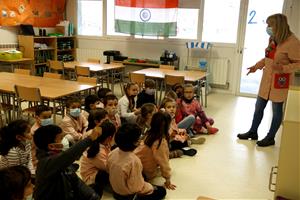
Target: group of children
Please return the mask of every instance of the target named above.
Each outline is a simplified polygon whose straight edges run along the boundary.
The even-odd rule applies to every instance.
[[[145,82],[145,88],[140,91],[138,85],[134,83],[129,83],[124,87],[125,95],[119,99],[107,88],[100,88],[97,95],[90,95],[85,98],[83,110],[79,98],[70,98],[66,104],[66,114],[59,125],[54,125],[51,110],[48,106],[40,105],[36,108],[35,124],[31,127],[27,121],[21,120],[15,120],[0,130],[0,188],[7,186],[1,182],[6,178],[1,176],[2,170],[7,170],[11,167],[21,165],[28,169],[35,181],[34,199],[100,199],[106,186],[111,186],[115,198],[119,200],[128,199],[163,199],[166,194],[165,188],[173,190],[177,187],[171,182],[171,168],[169,162],[170,158],[179,157],[183,155],[193,156],[197,153],[196,149],[191,148],[190,144],[201,144],[205,142],[205,138],[195,136],[199,134],[214,134],[219,130],[211,125],[215,122],[206,116],[200,104],[194,97],[194,89],[192,85],[174,85],[173,90],[167,93],[160,106],[155,105],[155,82],[149,78]],[[151,180],[160,174],[165,180],[164,187],[150,184]],[[78,167],[73,161],[80,159],[80,170],[81,180],[76,174]],[[6,199],[19,199],[11,197]]]

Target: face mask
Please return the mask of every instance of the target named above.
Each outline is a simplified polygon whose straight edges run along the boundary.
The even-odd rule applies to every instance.
[[[54,123],[52,118],[48,118],[46,119],[41,119],[41,126],[53,125],[52,124]]]
[[[155,89],[146,88],[145,93],[149,95],[154,95],[155,91]]]
[[[268,27],[267,26],[266,31],[269,36],[273,36],[274,34],[272,28],[273,27]]]
[[[73,117],[79,117],[80,115],[80,108],[76,108],[74,109],[70,109],[70,115]]]
[[[108,114],[110,115],[114,115],[119,111],[115,108],[110,108],[108,109],[107,110]]]
[[[61,142],[63,145],[62,151],[67,151],[65,150],[69,149],[69,142],[67,138],[65,137],[64,137]]]
[[[96,103],[96,108],[103,108],[103,105],[102,107],[101,103],[97,104]]]

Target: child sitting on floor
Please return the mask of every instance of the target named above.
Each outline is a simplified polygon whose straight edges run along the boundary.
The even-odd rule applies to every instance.
[[[108,112],[108,118],[112,121],[116,128],[117,130],[121,125],[121,121],[120,116],[118,112],[118,99],[115,95],[111,94],[107,94],[109,95],[106,95],[103,102],[105,110]]]
[[[135,107],[140,108],[143,104],[147,103],[151,103],[155,104],[155,81],[151,79],[146,79],[145,82],[145,88],[138,94],[137,99],[137,106]]]
[[[186,130],[190,130],[194,123],[195,119],[193,115],[190,115],[185,118],[180,123],[176,124],[175,120],[175,116],[177,108],[176,101],[170,98],[164,98],[163,102],[162,103],[161,108],[164,108],[166,112],[167,112],[171,115],[172,119],[170,128],[169,132],[170,136],[170,149],[171,151],[179,149],[182,150],[185,155],[193,156],[197,153],[197,149],[187,148],[184,147],[188,147],[191,143],[200,144],[204,143],[205,142],[205,138],[196,138],[192,140],[190,140],[190,138]]]
[[[38,105],[35,110],[35,122],[31,128],[31,132],[32,136],[33,136],[35,131],[40,127],[54,124],[52,116],[52,112],[50,108],[48,106],[44,105]],[[32,147],[31,145],[32,161],[33,165],[36,169],[37,162],[36,153],[36,147],[33,141],[33,137],[32,139]],[[65,148],[67,148],[69,147],[69,143],[67,138],[65,136],[62,141],[62,144],[63,142]]]
[[[141,113],[138,117],[137,119],[137,123],[142,130],[141,140],[142,139],[143,139],[145,135],[150,128],[151,127],[150,125],[152,118],[153,114],[157,112],[157,109],[155,105],[151,103],[145,103],[141,108]]]
[[[98,97],[100,100],[100,104],[101,108],[104,108],[104,104],[103,104],[105,96],[108,95],[113,94],[111,90],[112,89],[106,88],[100,88],[98,91]]]
[[[118,108],[122,122],[124,121],[125,122],[135,123],[136,121],[137,116],[140,112],[140,109],[136,109],[135,106],[135,98],[138,93],[138,86],[136,83],[132,83],[130,82],[129,84],[128,82],[124,88],[125,95],[119,99],[118,104]]]
[[[104,108],[101,105],[100,98],[99,100],[98,96],[94,95],[89,95],[85,98],[84,105],[84,110],[82,112],[83,116],[87,119],[88,119],[89,114],[91,110],[95,110],[97,108]]]
[[[107,165],[108,154],[110,153],[111,149],[111,143],[116,129],[113,123],[108,120],[102,121],[103,119],[101,113],[99,113],[99,110],[93,110],[89,116],[89,126],[87,132],[92,131],[95,126],[101,123],[100,127],[102,128],[102,135],[96,140],[92,144],[87,151],[85,151],[81,159],[80,164],[80,172],[82,180],[88,185],[90,185],[99,195],[101,197],[103,193],[104,186],[109,184]]]
[[[211,126],[214,124],[214,120],[212,118],[208,118],[203,110],[201,105],[194,97],[194,89],[192,85],[188,84],[184,86],[184,94],[182,98],[177,99],[178,108],[178,112],[176,114],[176,122],[179,123],[186,117],[192,115],[194,116],[196,120],[193,127],[194,131],[199,134],[199,133],[206,134],[214,134],[218,132],[218,129]]]
[[[61,142],[64,135],[61,128],[55,125],[46,125],[48,126],[43,126],[36,130],[34,136],[34,141],[36,145],[38,162],[36,173],[36,181],[34,193],[34,200],[73,200],[80,199],[99,200],[100,198],[94,190],[83,183],[83,182],[77,175],[72,165],[73,162],[79,158],[82,154],[102,133],[101,127],[97,126],[89,136],[75,144],[65,151],[62,151],[63,145]]]
[[[119,129],[115,136],[115,141],[118,147],[112,151],[109,155],[107,163],[109,174],[109,178],[112,188],[114,192],[114,198],[118,200],[131,200],[136,199],[143,200],[147,200],[151,199],[156,200],[160,200],[164,198],[166,194],[165,188],[161,186],[154,186],[144,180],[142,173],[143,167],[141,161],[133,152],[135,148],[139,145],[141,130],[136,124],[131,124],[125,123]]]
[[[135,153],[140,159],[143,165],[143,173],[148,180],[152,179],[158,175],[158,167],[160,168],[161,174],[165,179],[164,185],[168,189],[174,190],[177,187],[171,183],[171,169],[169,163],[169,149],[168,145],[169,135],[169,131],[171,120],[171,116],[165,112],[159,111],[153,115],[151,122],[151,129],[147,133],[145,137],[144,142],[136,148]]]
[[[71,144],[74,144],[82,139],[83,135],[86,131],[87,125],[88,127],[88,122],[81,112],[81,103],[79,99],[75,98],[72,98],[67,101],[66,108],[67,106],[66,114],[61,123],[60,126],[65,134],[67,136],[65,136]]]

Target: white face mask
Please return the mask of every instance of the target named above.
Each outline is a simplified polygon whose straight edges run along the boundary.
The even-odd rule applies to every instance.
[[[145,93],[149,95],[154,95],[155,93],[155,89],[146,88]]]
[[[64,137],[61,142],[63,145],[62,151],[67,151],[65,150],[69,149],[69,142],[67,138],[65,137]]]

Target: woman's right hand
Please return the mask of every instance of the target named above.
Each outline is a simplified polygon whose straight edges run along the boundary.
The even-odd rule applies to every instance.
[[[251,73],[257,72],[255,71],[257,70],[256,66],[252,66],[252,67],[247,68],[248,72],[247,75]]]
[[[169,179],[167,179],[164,184],[167,189],[171,190],[175,190],[176,189],[176,185],[173,185]]]

